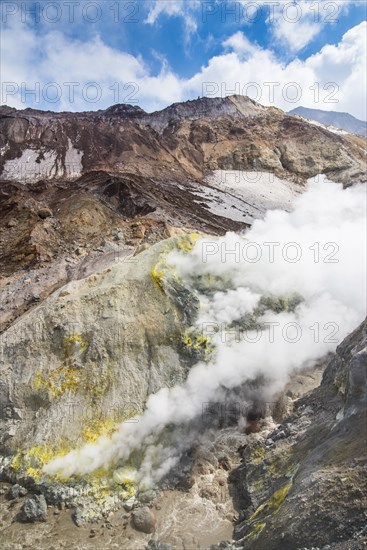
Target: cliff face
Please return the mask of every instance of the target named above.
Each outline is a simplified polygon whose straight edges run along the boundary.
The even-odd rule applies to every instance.
[[[0,141],[1,153],[0,176],[3,180],[19,180],[30,183],[43,179],[72,179],[91,171],[104,170],[116,174],[133,173],[146,177],[179,181],[191,178],[202,179],[208,170],[224,169],[231,170],[266,170],[285,177],[294,176],[304,179],[324,172],[340,181],[349,182],[362,177],[364,170],[362,148],[347,136],[341,136],[297,118],[290,116],[275,108],[266,108],[245,97],[233,96],[222,99],[202,99],[174,105],[159,112],[148,114],[137,107],[116,105],[104,111],[74,114],[41,112],[29,109],[18,111],[3,107],[0,112]]]
[[[7,107],[0,107],[0,274],[4,279],[0,307],[0,330],[33,304],[32,300],[42,300],[53,290],[74,277],[73,273],[81,262],[96,261],[95,254],[109,259],[114,253],[123,254],[132,246],[148,246],[181,230],[198,230],[213,234],[222,234],[229,230],[241,230],[263,215],[268,208],[290,208],[294,197],[303,190],[306,179],[322,172],[346,185],[365,179],[365,139],[350,135],[339,135],[273,108],[266,108],[245,97],[234,96],[226,98],[201,99],[171,106],[159,112],[148,114],[136,106],[116,105],[104,111],[79,113],[53,113],[27,109],[20,111]]]
[[[367,321],[365,321],[340,344],[336,351],[325,364],[325,369],[321,385],[296,401],[294,413],[284,418],[282,423],[266,437],[249,442],[242,455],[242,464],[236,473],[243,503],[239,520],[234,532],[236,541],[232,548],[259,550],[278,550],[308,547],[334,547],[339,549],[362,548],[366,537],[364,513],[366,502],[366,458],[365,454],[367,415]]]

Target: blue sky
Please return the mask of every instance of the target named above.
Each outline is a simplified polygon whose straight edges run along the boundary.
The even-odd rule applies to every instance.
[[[262,103],[288,110],[300,105],[328,110],[348,111],[360,118],[366,118],[365,103],[365,72],[363,67],[366,56],[366,0],[318,0],[256,0],[223,1],[216,0],[104,1],[73,0],[18,2],[4,0],[1,5],[2,12],[1,59],[2,102],[20,108],[31,107],[54,110],[90,110],[103,109],[116,102],[130,102],[150,111],[164,107],[173,102],[208,95],[225,95],[231,90],[246,93]],[[69,89],[72,81],[74,93]]]

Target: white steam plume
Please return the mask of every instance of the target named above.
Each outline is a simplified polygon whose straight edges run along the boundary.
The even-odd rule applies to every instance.
[[[216,348],[215,357],[208,363],[201,362],[192,368],[184,384],[161,390],[148,398],[146,410],[137,423],[123,423],[110,439],[102,437],[96,442],[50,462],[44,469],[47,474],[61,473],[64,477],[87,474],[100,467],[127,461],[134,450],[141,450],[144,457],[137,477],[154,483],[168,472],[178,458],[178,451],[157,443],[157,439],[167,425],[181,425],[190,422],[201,414],[203,404],[218,399],[223,388],[233,389],[262,375],[266,381],[264,396],[269,397],[281,389],[294,369],[301,368],[336,348],[337,344],[362,321],[366,313],[366,186],[359,185],[346,189],[321,177],[319,181],[310,181],[307,191],[297,199],[292,212],[269,211],[264,220],[256,221],[244,238],[233,233],[218,239],[201,239],[189,255],[172,253],[170,261],[187,284],[193,288],[199,279],[201,286],[206,281],[219,290],[199,297],[202,305],[197,326],[212,333],[212,341]],[[233,333],[233,324],[257,308],[261,296],[287,296],[298,294],[303,300],[293,308],[277,312],[265,307],[257,320],[267,329]]]

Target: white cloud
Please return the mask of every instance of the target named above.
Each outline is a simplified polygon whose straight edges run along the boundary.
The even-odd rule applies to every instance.
[[[280,45],[291,53],[295,53],[301,50],[311,42],[328,25],[338,23],[341,16],[346,15],[351,5],[362,8],[366,6],[365,0],[345,0],[334,2],[327,0],[257,0],[253,2],[246,0],[240,0],[236,3],[231,0],[217,0],[203,3],[198,0],[159,0],[151,2],[150,10],[145,22],[151,24],[156,24],[162,14],[173,17],[182,17],[185,22],[186,30],[190,33],[197,31],[197,21],[200,14],[203,23],[221,19],[222,23],[236,23],[242,25],[252,25],[260,20],[265,21],[278,48]]]
[[[213,57],[193,77],[184,79],[176,75],[164,61],[158,75],[153,75],[142,59],[109,47],[99,36],[84,42],[68,39],[60,32],[47,32],[41,41],[30,27],[23,26],[4,28],[2,38],[3,49],[2,62],[2,73],[3,83],[14,82],[20,87],[22,82],[27,83],[27,88],[34,88],[36,81],[40,83],[41,92],[45,90],[48,82],[57,82],[61,88],[62,96],[60,104],[41,102],[38,106],[43,109],[84,110],[104,109],[114,103],[131,102],[131,95],[134,91],[139,105],[147,110],[156,110],[176,101],[180,101],[203,95],[207,82],[211,83],[211,90],[215,89],[215,96],[229,95],[230,91],[247,94],[265,105],[274,105],[288,111],[299,105],[327,110],[346,111],[361,119],[366,119],[365,75],[366,57],[366,21],[349,30],[338,44],[324,46],[319,52],[303,61],[296,58],[288,63],[279,60],[273,51],[264,49],[250,42],[243,33],[237,32],[223,42],[223,53]],[[92,95],[94,91],[86,89],[88,82],[97,82],[103,95],[97,102],[91,104],[81,93]],[[5,97],[3,88],[2,102],[18,108],[24,108],[32,104],[22,102],[20,93]],[[67,82],[76,82],[80,84],[75,89],[75,102],[69,102]],[[298,102],[291,101],[297,91],[300,96]],[[274,90],[274,98],[270,97],[272,85]],[[128,88],[123,88],[129,83],[135,83]]]
[[[296,58],[288,64],[279,61],[271,50],[265,50],[259,47],[251,46],[251,55],[243,59],[241,48],[242,43],[240,32],[224,42],[225,47],[231,46],[233,51],[212,58],[205,67],[186,84],[186,88],[197,91],[204,83],[212,83],[211,90],[215,87],[218,95],[225,95],[226,90],[238,90],[266,105],[274,105],[288,111],[299,105],[327,110],[347,111],[359,118],[366,119],[366,94],[365,90],[366,42],[365,37],[367,26],[365,22],[347,31],[338,45],[326,45],[316,54],[303,61]],[[248,51],[248,42],[243,35],[243,48]],[[299,100],[293,103],[292,99],[299,94]],[[270,97],[272,86],[274,91],[274,98]],[[256,84],[249,87],[249,83]]]
[[[195,18],[195,16],[190,13],[200,7],[200,0],[190,0],[189,5],[183,0],[160,0],[152,2],[150,10],[145,21],[148,24],[155,24],[162,14],[173,17],[181,17],[184,19],[186,31],[191,34],[197,30],[197,24]]]
[[[343,0],[340,2],[330,2],[330,0],[318,0],[314,2],[307,0],[257,0],[258,14],[265,17],[267,23],[278,46],[281,45],[294,54],[299,51],[309,44],[323,29],[327,25],[338,23],[341,16],[347,13],[351,5],[356,5],[363,8],[363,0]],[[246,10],[247,0],[240,0]],[[254,17],[249,14],[248,18]]]
[[[293,52],[297,52],[304,48],[308,44],[319,34],[322,29],[322,24],[309,21],[306,19],[301,20],[296,23],[290,23],[284,19],[281,19],[274,27],[274,36],[287,46]]]
[[[224,47],[233,49],[238,55],[245,54],[252,55],[257,51],[258,47],[251,43],[241,31],[238,31],[222,43]]]

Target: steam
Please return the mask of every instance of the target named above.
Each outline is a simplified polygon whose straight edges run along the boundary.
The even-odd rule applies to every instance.
[[[58,473],[65,477],[87,474],[102,466],[124,465],[135,452],[140,452],[138,480],[147,484],[156,482],[169,471],[179,458],[181,445],[178,437],[171,437],[171,444],[164,441],[165,427],[170,426],[175,431],[199,418],[204,404],[220,399],[222,394],[260,377],[264,380],[263,395],[268,398],[281,389],[293,371],[306,366],[336,348],[337,344],[362,321],[366,313],[366,201],[365,186],[359,185],[343,190],[342,186],[321,178],[309,182],[307,191],[297,199],[292,212],[269,211],[264,220],[256,221],[244,237],[231,233],[219,239],[200,239],[190,254],[173,252],[169,259],[187,286],[199,290],[201,306],[197,329],[202,334],[209,335],[216,351],[209,362],[200,362],[192,368],[185,382],[170,389],[164,388],[149,397],[145,412],[136,423],[123,423],[110,439],[102,437],[94,444],[87,445],[47,464],[43,470],[48,474]],[[275,308],[265,301],[260,309],[262,296],[272,300],[281,296],[288,304],[293,301],[292,307]],[[257,312],[255,327],[245,330],[243,320]]]

